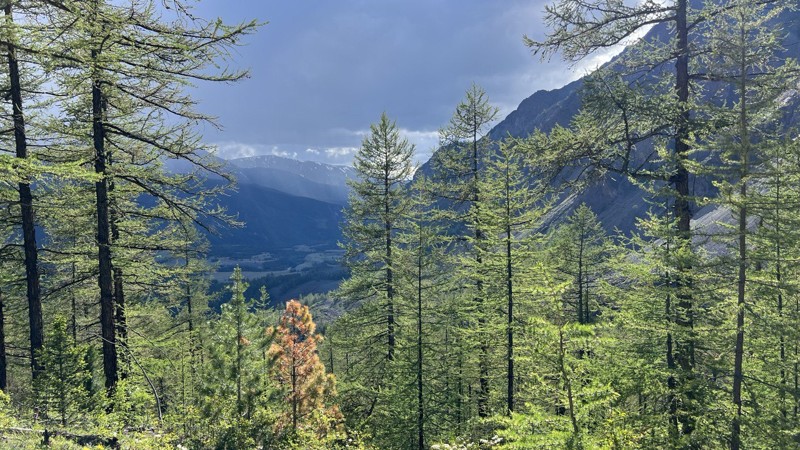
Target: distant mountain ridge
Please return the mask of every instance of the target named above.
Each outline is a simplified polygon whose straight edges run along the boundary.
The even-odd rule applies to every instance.
[[[608,172],[593,181],[589,187],[581,192],[564,195],[555,207],[551,220],[558,221],[570,214],[580,203],[585,203],[596,213],[606,229],[611,232],[615,230],[629,232],[635,229],[637,220],[646,214],[650,206],[647,200],[650,195],[633,183],[624,175]],[[567,127],[581,108],[581,90],[587,77],[583,77],[560,88],[538,91],[522,101],[517,108],[498,123],[486,134],[490,140],[498,141],[508,137],[525,138],[536,130],[548,132],[558,125]],[[787,48],[782,57],[798,59],[800,55],[800,13],[792,11],[783,14],[778,20],[784,21],[786,34],[784,41]],[[800,95],[789,92],[785,104],[786,120],[794,124],[800,124]],[[712,217],[716,217],[713,208],[707,207],[694,211],[694,225],[707,226]],[[666,24],[653,27],[645,36],[643,40],[665,40],[668,34]],[[712,189],[708,180],[694,179],[691,184],[695,195],[706,195],[706,191]],[[436,152],[421,168],[419,173],[430,175]],[[605,64],[612,67],[632,49],[627,48],[621,54]],[[641,154],[649,153],[651,148],[645,143],[636,150]],[[655,71],[651,76],[658,76]],[[568,179],[570,174],[564,174]]]
[[[255,156],[228,160],[230,166],[235,167],[239,179],[239,183],[244,184],[248,183],[270,188],[293,195],[342,205],[346,205],[349,191],[346,180],[356,177],[355,169],[348,166],[334,165],[311,161],[304,161],[272,155]]]

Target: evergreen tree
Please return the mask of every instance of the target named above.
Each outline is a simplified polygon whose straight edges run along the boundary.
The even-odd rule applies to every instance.
[[[33,200],[30,178],[24,177],[18,184],[21,225],[22,230],[27,291],[29,322],[30,356],[32,372],[34,380],[44,368],[38,360],[38,354],[43,344],[43,323],[40,279]],[[4,7],[4,27],[7,31],[6,42],[6,56],[8,67],[9,88],[8,92],[12,105],[12,116],[15,153],[16,158],[23,159],[29,158],[29,140],[26,134],[25,106],[23,102],[23,88],[17,49],[19,39],[16,25],[13,18],[13,3],[8,1]]]
[[[747,312],[757,300],[754,295],[765,282],[769,283],[771,276],[764,278],[759,268],[768,264],[773,258],[764,261],[755,258],[760,254],[751,252],[758,227],[753,226],[754,212],[769,213],[771,196],[759,193],[759,185],[764,177],[761,161],[768,160],[775,141],[773,135],[780,127],[779,99],[787,90],[792,88],[794,64],[779,62],[781,28],[772,23],[785,8],[782,4],[752,6],[741,2],[731,2],[726,9],[712,19],[708,77],[720,82],[720,90],[731,92],[733,100],[729,106],[724,104],[708,113],[715,117],[718,125],[707,145],[720,153],[723,165],[718,170],[720,194],[716,202],[722,207],[731,211],[737,224],[726,232],[722,230],[714,236],[731,247],[730,256],[722,254],[720,267],[730,266],[714,276],[735,278],[736,292],[724,294],[735,298],[731,314],[735,319],[735,331],[732,361],[732,385],[731,392],[734,410],[730,423],[730,449],[738,449],[746,445],[742,429],[745,418],[743,397],[745,377],[755,375],[749,372],[758,367],[746,356],[764,351],[746,341],[745,336],[751,334],[752,319],[748,320]],[[761,290],[762,294],[770,296],[767,290]],[[772,329],[767,319],[763,324]],[[774,314],[766,313],[764,319]],[[775,445],[785,445],[778,440]]]
[[[692,142],[703,137],[696,112],[697,98],[691,97],[692,85],[704,80],[703,67],[699,60],[705,52],[704,38],[709,28],[707,21],[725,7],[714,4],[693,5],[689,0],[677,0],[664,3],[648,1],[632,6],[613,0],[582,1],[562,0],[547,7],[545,20],[551,30],[544,41],[536,42],[526,37],[526,44],[546,56],[560,51],[568,59],[579,60],[597,51],[622,43],[635,33],[647,31],[653,26],[662,27],[665,37],[637,43],[637,49],[591,77],[584,102],[584,113],[574,122],[574,128],[580,136],[559,148],[566,154],[555,157],[576,160],[587,158],[593,166],[604,171],[614,171],[646,181],[657,181],[657,189],[668,185],[666,206],[671,212],[671,227],[663,230],[671,235],[673,256],[669,259],[674,265],[669,271],[670,286],[674,288],[665,301],[668,309],[675,309],[665,317],[677,326],[669,326],[664,347],[670,372],[665,381],[674,393],[670,401],[670,423],[674,442],[681,440],[691,442],[698,414],[692,408],[696,407],[702,378],[696,375],[694,323],[697,315],[693,294],[694,262],[692,232],[690,225],[693,207],[690,192],[690,169],[693,165]],[[635,150],[651,145],[657,150],[643,155]]]
[[[387,345],[386,359],[392,361],[396,345],[395,328],[394,299],[396,290],[392,252],[396,246],[393,242],[397,224],[409,208],[409,197],[405,186],[413,172],[412,159],[414,148],[406,139],[402,138],[396,124],[383,112],[379,123],[371,125],[369,136],[364,139],[360,151],[355,155],[354,164],[359,179],[347,182],[354,191],[349,201],[344,232],[346,240],[346,262],[353,273],[349,282],[342,288],[343,292],[354,300],[361,301],[374,297],[377,292],[385,308],[386,336]]]
[[[83,359],[86,350],[83,346],[76,343],[69,331],[66,317],[57,315],[48,331],[46,342],[38,355],[46,369],[35,381],[37,398],[47,423],[51,420],[64,427],[80,419],[84,420],[90,411],[87,411],[89,393],[85,390],[86,380],[92,375],[84,369]]]
[[[522,310],[521,306],[530,296],[529,285],[536,282],[535,263],[537,257],[534,251],[542,216],[547,211],[543,189],[535,180],[532,166],[526,156],[529,150],[523,141],[500,142],[495,156],[487,159],[484,176],[479,181],[478,188],[482,196],[477,204],[485,243],[481,263],[484,267],[475,267],[476,272],[485,274],[481,283],[487,287],[487,311],[504,310],[505,322],[500,330],[492,326],[497,320],[490,312],[485,318],[487,326],[485,341],[489,341],[495,333],[502,332],[506,338],[505,348],[506,384],[505,409],[509,414],[515,410],[515,385],[522,377],[515,370],[515,332],[518,328],[517,314]],[[472,261],[466,261],[465,266],[470,267]]]
[[[271,421],[275,419],[269,400],[274,389],[269,382],[271,363],[267,355],[268,349],[272,343],[272,333],[263,327],[258,316],[251,311],[252,301],[245,298],[244,293],[248,285],[243,280],[240,269],[236,267],[231,278],[231,301],[223,306],[219,319],[208,330],[209,335],[205,339],[209,362],[203,373],[205,380],[201,389],[202,401],[202,413],[209,429],[208,439],[217,447],[246,447],[265,442],[269,438]]]
[[[598,279],[606,269],[606,261],[609,256],[610,249],[610,243],[605,231],[592,210],[585,204],[581,204],[552,234],[549,249],[552,254],[550,258],[554,261],[559,272],[563,273],[571,282],[571,286],[564,300],[565,307],[571,310],[574,318],[578,323],[587,324],[592,321],[592,312],[600,305],[592,306],[592,296],[597,294],[594,291],[597,286]]]
[[[451,221],[452,227],[458,232],[463,232],[468,226],[473,235],[462,237],[471,241],[469,249],[477,267],[482,266],[485,247],[485,233],[481,219],[480,205],[482,198],[479,184],[486,161],[493,151],[490,140],[483,135],[497,116],[498,109],[490,104],[484,90],[475,84],[465,93],[465,98],[457,107],[448,125],[440,130],[440,140],[441,148],[433,160],[434,180],[437,184],[436,190],[444,202],[451,207],[443,219]],[[478,357],[479,383],[477,402],[479,416],[484,417],[489,415],[489,343],[484,341],[480,346],[480,353]],[[476,309],[481,309],[485,294],[482,280],[478,277],[471,288]],[[476,325],[479,330],[485,329],[485,317],[478,316]]]
[[[414,170],[412,160],[414,147],[401,137],[396,125],[384,112],[378,123],[371,125],[370,134],[364,138],[361,148],[355,156],[354,165],[358,179],[347,181],[352,189],[345,215],[346,221],[343,228],[345,253],[344,262],[350,269],[352,275],[341,284],[338,295],[351,305],[358,306],[358,335],[350,329],[336,341],[353,352],[353,364],[349,366],[355,385],[343,387],[343,396],[355,396],[366,402],[352,412],[369,421],[376,407],[381,410],[379,396],[393,376],[393,365],[397,349],[397,306],[396,255],[397,247],[396,236],[402,220],[409,213],[410,197],[407,185]]]
[[[323,338],[315,333],[315,325],[308,309],[295,300],[286,303],[286,308],[275,331],[275,339],[269,350],[270,357],[274,362],[273,372],[277,382],[286,393],[284,400],[288,410],[275,425],[277,435],[286,433],[287,428],[295,436],[300,430],[307,430],[319,439],[323,439],[338,428],[341,417],[337,406],[330,404],[336,394],[334,376],[326,373],[317,351],[317,344]]]

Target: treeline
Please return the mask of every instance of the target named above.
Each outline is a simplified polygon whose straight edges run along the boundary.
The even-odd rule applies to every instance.
[[[547,8],[546,21],[551,31],[542,43],[525,38],[533,52],[578,60],[653,27],[650,39],[640,41],[584,80],[581,111],[568,126],[495,142],[485,136],[497,113],[480,88],[474,85],[440,133],[441,146],[423,172],[413,168],[413,148],[385,114],[373,125],[354,161],[358,176],[345,217],[346,262],[352,273],[336,293],[349,311],[327,327],[322,357],[338,381],[339,405],[348,427],[377,448],[794,448],[800,445],[800,370],[798,273],[798,145],[792,116],[796,106],[797,67],[790,55],[793,5],[777,1],[758,4],[735,0],[698,5],[684,0],[627,5],[617,2],[562,0]],[[607,174],[623,176],[648,193],[650,211],[630,234],[608,233],[588,206],[575,204],[566,218],[563,209],[572,194]],[[708,213],[700,222],[691,220],[701,207]],[[693,185],[710,186],[697,196]]]

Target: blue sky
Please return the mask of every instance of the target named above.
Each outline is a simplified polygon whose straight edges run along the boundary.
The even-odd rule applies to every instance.
[[[255,19],[268,22],[234,54],[234,66],[250,68],[251,77],[239,84],[197,86],[196,95],[202,111],[218,116],[224,129],[202,128],[206,142],[216,144],[222,157],[274,154],[347,165],[369,127],[385,110],[417,147],[419,161],[425,160],[438,142],[437,130],[447,122],[455,106],[473,81],[483,86],[503,117],[536,90],[557,88],[584,74],[593,60],[571,68],[556,58],[544,64],[522,44],[523,33],[535,38],[543,36],[542,13],[545,3],[541,0],[204,0],[198,3],[197,14],[208,19],[218,16],[228,22]]]

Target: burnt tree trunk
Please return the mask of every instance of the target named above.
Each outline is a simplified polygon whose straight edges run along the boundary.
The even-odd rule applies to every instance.
[[[111,251],[111,240],[109,210],[109,187],[106,172],[107,152],[105,148],[104,105],[105,100],[102,91],[102,80],[94,79],[92,86],[93,139],[95,154],[95,170],[102,178],[95,183],[97,218],[98,274],[98,283],[100,291],[100,300],[101,312],[100,316],[105,384],[108,394],[112,393],[118,380],[118,361],[117,357],[114,300],[114,287]],[[93,58],[97,57],[98,51],[93,49],[92,54]]]
[[[4,306],[4,302],[2,296],[2,292],[0,292],[0,390],[5,392],[7,389],[7,360],[5,340],[5,327]]]
[[[20,182],[18,185],[22,227],[29,319],[29,332],[31,365],[32,375],[34,379],[42,372],[43,368],[38,359],[38,354],[43,344],[43,326],[40,281],[33,203],[31,188],[29,182]],[[22,102],[22,90],[18,63],[15,47],[10,41],[7,45],[7,53],[10,87],[9,91],[11,97],[16,157],[22,159],[27,159],[27,141],[25,121]],[[3,8],[7,22],[13,22],[11,1]]]

